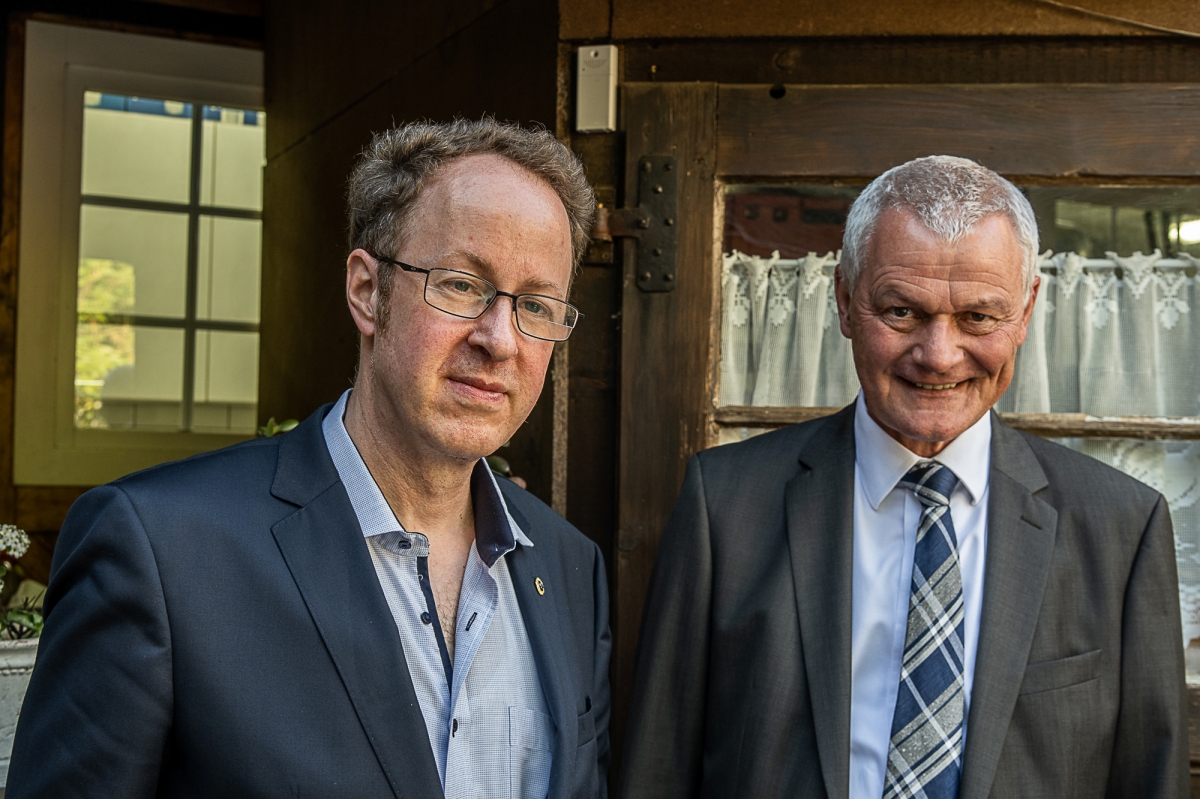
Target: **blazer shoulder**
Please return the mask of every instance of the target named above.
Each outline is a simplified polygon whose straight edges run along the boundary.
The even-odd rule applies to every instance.
[[[1023,431],[1014,431],[1025,441],[1044,471],[1050,488],[1055,493],[1067,499],[1078,495],[1080,500],[1109,506],[1114,509],[1133,506],[1151,508],[1162,498],[1160,491],[1142,481],[1087,454]]]
[[[279,437],[250,440],[220,449],[165,463],[137,471],[109,483],[132,497],[165,489],[174,492],[210,491],[218,485],[225,484],[231,487],[248,487],[247,483],[259,478],[269,487],[278,459]]]
[[[706,484],[709,476],[723,477],[730,473],[738,474],[755,473],[765,470],[777,471],[781,468],[794,471],[804,448],[817,436],[823,434],[840,435],[839,427],[844,428],[848,418],[852,432],[853,406],[834,414],[755,435],[742,441],[720,445],[699,452],[696,457],[705,476]]]

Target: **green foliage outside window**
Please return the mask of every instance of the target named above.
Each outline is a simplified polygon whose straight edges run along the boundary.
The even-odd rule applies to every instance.
[[[80,321],[77,328],[75,359],[75,427],[93,428],[106,426],[99,412],[102,404],[101,393],[105,379],[113,369],[134,364],[134,332],[132,326]],[[135,299],[135,278],[133,265],[113,260],[86,258],[81,260],[78,279],[78,312],[83,313],[129,313],[133,311]]]

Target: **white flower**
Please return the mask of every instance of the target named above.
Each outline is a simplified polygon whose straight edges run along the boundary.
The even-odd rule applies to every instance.
[[[0,550],[9,554],[14,558],[21,558],[26,552],[30,542],[28,536],[24,531],[12,524],[0,524]]]

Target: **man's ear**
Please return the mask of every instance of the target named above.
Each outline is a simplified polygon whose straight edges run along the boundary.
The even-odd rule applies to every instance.
[[[840,265],[834,271],[834,290],[838,313],[838,319],[841,332],[844,337],[851,338],[851,333],[849,321],[850,305],[850,296],[849,287],[843,277]]]
[[[1020,334],[1018,342],[1018,346],[1024,343],[1027,335],[1028,325],[1030,321],[1040,287],[1040,276],[1035,276],[1032,285],[1030,293],[1025,307],[1023,311]]]
[[[356,249],[348,256],[346,278],[346,298],[353,319],[362,336],[373,336],[376,330],[379,295],[378,264],[365,250]]]

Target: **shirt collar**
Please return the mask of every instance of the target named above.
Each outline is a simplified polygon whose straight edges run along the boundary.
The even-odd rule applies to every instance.
[[[344,415],[351,390],[346,390],[323,420],[323,433],[334,465],[345,488],[365,538],[396,533],[408,534],[395,516],[345,428]],[[486,460],[481,458],[476,464],[471,474],[471,493],[475,519],[476,547],[481,559],[490,568],[498,558],[514,549],[516,544],[533,547],[532,542],[515,522]]]
[[[864,396],[860,390],[856,403],[855,423],[856,461],[866,497],[873,509],[878,510],[881,503],[913,465],[923,459],[891,437],[870,415],[866,407]],[[977,505],[987,490],[990,472],[991,414],[987,413],[954,440],[933,459],[952,470],[968,494],[972,505]]]

